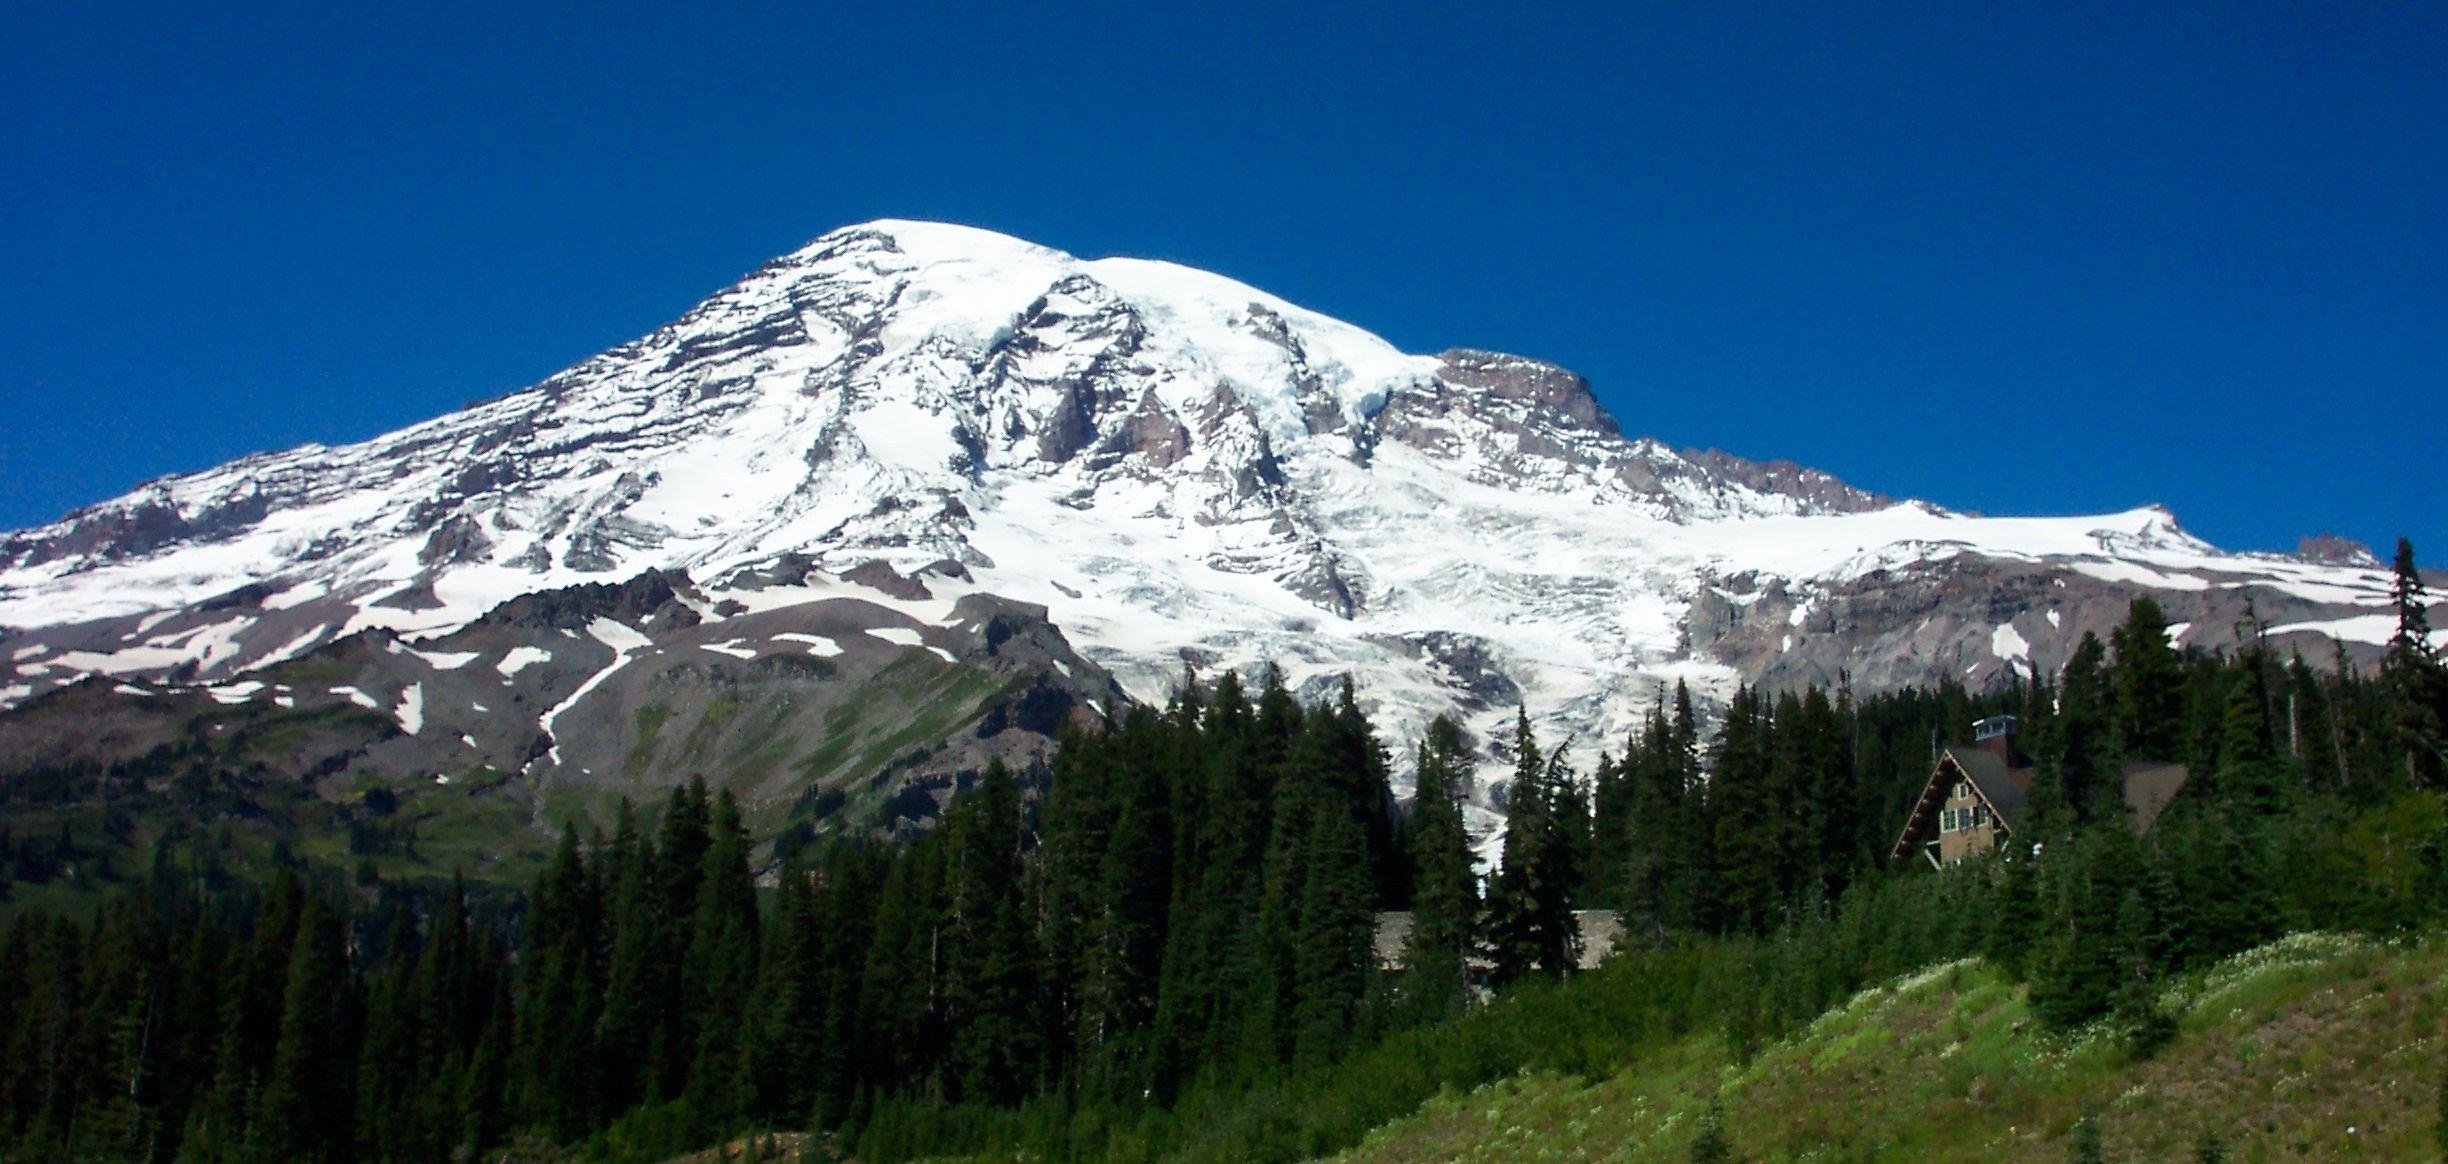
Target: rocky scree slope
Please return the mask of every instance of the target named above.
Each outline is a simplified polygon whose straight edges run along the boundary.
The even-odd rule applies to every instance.
[[[519,597],[459,629],[411,642],[385,629],[366,630],[222,683],[178,684],[95,676],[33,697],[0,718],[0,788],[13,797],[52,787],[76,804],[209,809],[206,819],[279,815],[249,789],[306,788],[327,807],[296,820],[312,833],[372,823],[403,840],[425,840],[471,813],[492,821],[473,838],[488,861],[538,825],[548,834],[570,821],[609,823],[618,797],[653,803],[666,788],[699,776],[738,795],[760,830],[922,827],[957,789],[999,758],[1025,777],[1042,774],[1062,730],[1090,724],[1126,697],[1108,675],[1072,651],[1039,609],[982,594],[960,598],[926,621],[867,600],[861,587],[760,611],[731,600],[718,618],[687,578],[649,570],[623,584],[586,584]]]
[[[1424,357],[1226,278],[1161,262],[1075,257],[973,228],[889,220],[838,230],[760,269],[665,327],[517,393],[353,446],[295,448],[171,478],[0,541],[0,703],[18,703],[90,674],[236,693],[253,674],[370,630],[396,652],[442,654],[514,599],[662,571],[685,580],[686,629],[609,616],[517,649],[586,690],[536,694],[488,757],[577,780],[619,768],[613,756],[580,752],[555,729],[639,714],[637,637],[678,634],[769,657],[783,610],[848,601],[932,645],[973,600],[1038,606],[1067,643],[1137,698],[1161,698],[1185,671],[1273,664],[1310,696],[1352,674],[1379,723],[1398,740],[1451,711],[1492,741],[1525,701],[1548,737],[1611,742],[1675,679],[1717,698],[1740,682],[1833,682],[1843,667],[1863,687],[2053,671],[2082,632],[2109,628],[2134,592],[2158,595],[2186,643],[2224,643],[2249,600],[2281,640],[2377,644],[2389,631],[2386,573],[2368,555],[2332,546],[2302,557],[2225,553],[2188,535],[2164,509],[2075,518],[1985,518],[1865,492],[1819,472],[1625,437],[1579,376],[1536,360],[1465,349]],[[436,674],[420,711],[430,724],[459,723],[478,699]]]

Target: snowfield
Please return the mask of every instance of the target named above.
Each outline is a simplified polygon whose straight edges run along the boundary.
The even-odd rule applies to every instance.
[[[1723,622],[1778,602],[1769,655],[1806,648],[1855,588],[1900,576],[1944,580],[1965,563],[2029,565],[2056,579],[2198,601],[2244,591],[2300,613],[2278,630],[2378,643],[2392,630],[2385,570],[2217,550],[2156,506],[2090,517],[1976,517],[1917,500],[1891,503],[1815,474],[1796,484],[1712,466],[1617,430],[1575,376],[1534,361],[1485,353],[1405,354],[1370,334],[1209,272],[1135,259],[1088,260],[971,228],[889,220],[834,232],[752,274],[658,332],[588,360],[533,388],[352,446],[296,448],[172,478],[0,542],[1,703],[89,674],[221,681],[369,627],[419,639],[455,630],[519,595],[662,569],[687,571],[709,620],[850,594],[939,626],[962,595],[983,592],[1043,605],[1074,644],[1141,698],[1161,699],[1184,673],[1272,665],[1313,697],[1351,674],[1400,755],[1434,714],[1457,712],[1481,738],[1499,737],[1519,701],[1587,764],[1678,679],[1717,699],[1762,667],[1697,642]],[[1973,611],[1925,650],[1929,675],[2046,671],[2094,616],[2030,596],[2008,621]],[[586,630],[615,656],[580,695],[629,663],[648,641],[633,628],[599,619]],[[895,594],[842,579],[873,562],[924,587]],[[491,663],[506,678],[551,656],[524,646]],[[411,688],[393,713],[409,734],[422,728],[421,691]],[[831,638],[783,634],[791,649],[839,655]],[[752,659],[757,649],[736,638],[703,649]],[[475,656],[427,654],[436,669],[460,668]],[[916,629],[867,632],[917,646]]]

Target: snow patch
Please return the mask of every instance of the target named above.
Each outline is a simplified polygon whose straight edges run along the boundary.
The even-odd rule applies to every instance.
[[[2394,614],[2373,614],[2336,619],[2299,622],[2271,627],[2266,634],[2273,636],[2294,633],[2312,633],[2346,642],[2385,646],[2396,636],[2399,622]],[[2448,647],[2448,628],[2431,632],[2430,640],[2434,647]]]
[[[215,679],[371,626],[423,643],[537,590],[622,580],[647,566],[686,570],[704,585],[795,557],[797,576],[682,594],[703,619],[846,599],[934,628],[967,593],[1043,605],[1078,650],[1140,698],[1163,700],[1189,653],[1208,675],[1276,660],[1295,683],[1350,673],[1395,750],[1465,698],[1429,641],[1441,636],[1483,651],[1541,715],[1542,735],[1619,740],[1678,678],[1707,706],[1745,676],[1684,646],[1690,607],[1706,586],[1794,596],[1788,627],[1799,649],[1818,594],[1878,570],[1932,575],[1963,559],[2017,563],[2161,589],[2268,588],[2316,603],[2304,620],[2387,610],[2385,574],[2218,551],[2184,534],[2163,509],[2063,518],[1983,518],[1912,502],[1862,514],[1808,513],[1796,499],[1711,478],[1663,448],[1523,420],[1519,402],[1480,392],[1435,416],[1420,444],[1388,439],[1358,458],[1351,421],[1438,385],[1440,362],[1218,275],[1142,260],[1086,261],[981,230],[889,221],[857,228],[891,237],[893,247],[853,245],[846,231],[761,269],[664,330],[585,363],[546,391],[532,389],[352,446],[299,448],[152,483],[108,506],[200,512],[261,492],[266,515],[134,557],[74,556],[0,569],[0,625],[38,629],[120,618],[144,634],[221,617],[136,647],[69,654],[54,670],[157,676],[191,663]],[[1095,390],[1099,438],[1145,401],[1153,421],[1190,430],[1182,458],[1159,469],[1128,457],[1045,458],[1039,439],[1082,383]],[[519,458],[519,481],[469,498],[494,546],[485,560],[424,562],[425,535],[397,519],[495,456]],[[928,598],[907,600],[838,581],[842,572],[874,560],[907,575],[943,559],[963,562],[975,580],[928,577]],[[262,626],[192,608],[250,583],[264,586],[281,635],[315,627],[270,655],[257,653]],[[1319,609],[1316,582],[1331,573],[1364,600],[1348,619]],[[494,663],[505,684],[555,653],[527,646]],[[371,604],[426,583],[438,605],[418,612]],[[1255,496],[1236,483],[1264,457],[1285,483]],[[1467,715],[1474,735],[1502,737],[1510,709]],[[842,655],[842,637],[782,635],[820,657]],[[610,569],[570,564],[578,540],[602,546]],[[1032,344],[1004,344],[1040,298]],[[1497,818],[1472,805],[1474,837],[1487,844]],[[1135,335],[1131,358],[1109,360],[1120,328]],[[57,524],[29,535],[64,547],[72,530]],[[877,641],[927,645],[904,628]],[[2332,629],[2371,642],[2360,619]],[[640,648],[622,637],[615,666]],[[1961,630],[1978,655],[1978,621]]]
[[[265,667],[290,660],[304,653],[323,639],[329,628],[318,626],[306,631],[279,647],[253,661],[252,666],[258,668]]]
[[[513,677],[528,666],[549,661],[553,658],[551,652],[535,647],[522,645],[512,648],[494,666],[505,678]]]
[[[2165,572],[2130,561],[2077,560],[2067,564],[2076,572],[2108,582],[2182,591],[2205,591],[2211,588],[2210,581],[2193,575]]]
[[[2013,660],[2030,661],[2030,643],[2009,623],[1997,625],[1993,630],[1991,638],[1991,649],[1994,656],[2001,660]]]
[[[394,713],[403,731],[410,735],[416,735],[420,733],[424,723],[424,695],[421,683],[415,683],[408,686],[402,694],[402,702]]]
[[[922,634],[915,629],[902,627],[885,627],[883,628],[870,628],[864,632],[871,636],[893,644],[909,647],[922,645]]]
[[[818,635],[795,632],[786,632],[772,636],[779,641],[787,641],[806,645],[810,653],[820,657],[834,657],[844,653],[844,649],[834,639]]]
[[[724,642],[700,644],[701,649],[745,660],[753,660],[759,655],[755,649],[741,645],[744,640],[728,640]]]
[[[541,718],[539,725],[548,738],[553,740],[546,757],[557,767],[561,762],[560,747],[555,729],[559,718],[579,701],[628,664],[639,653],[652,647],[651,640],[637,630],[617,621],[600,617],[589,621],[587,634],[614,650],[616,654],[612,662],[589,678]]]
[[[346,697],[353,703],[370,710],[380,710],[381,705],[374,697],[354,686],[332,687],[329,693]]]

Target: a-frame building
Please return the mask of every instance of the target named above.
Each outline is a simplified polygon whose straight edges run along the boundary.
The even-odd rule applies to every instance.
[[[1900,860],[1919,850],[1936,866],[1947,866],[1996,847],[2020,822],[2031,784],[2032,767],[2013,745],[2015,721],[2010,715],[1981,720],[1974,725],[1975,742],[1972,746],[1948,745],[1940,750],[1931,774],[1889,856]]]
[[[1997,715],[1974,724],[1974,744],[1941,747],[1931,775],[1889,854],[1897,861],[1919,852],[1935,866],[1945,867],[1999,847],[2023,822],[2034,771],[2030,761],[2015,746],[2016,719]],[[2136,833],[2147,832],[2182,788],[2189,774],[2185,765],[2146,759],[2127,759],[2119,767],[2120,794],[2127,823]]]

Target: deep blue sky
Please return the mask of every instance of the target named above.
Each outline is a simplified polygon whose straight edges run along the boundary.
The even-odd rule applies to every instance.
[[[675,13],[614,4],[326,5],[15,3],[0,5],[0,528],[35,524],[158,475],[290,443],[357,439],[517,387],[664,322],[758,263],[838,225],[886,215],[962,220],[1079,253],[1164,257],[1224,272],[1424,351],[1469,344],[1548,358],[1588,374],[1629,431],[1823,467],[1866,487],[1997,513],[2096,511],[2164,501],[2197,532],[2229,548],[2282,548],[2324,528],[2380,544],[2404,532],[2448,563],[2448,7],[2326,1],[2287,8],[2234,5],[1490,5],[706,5]]]

